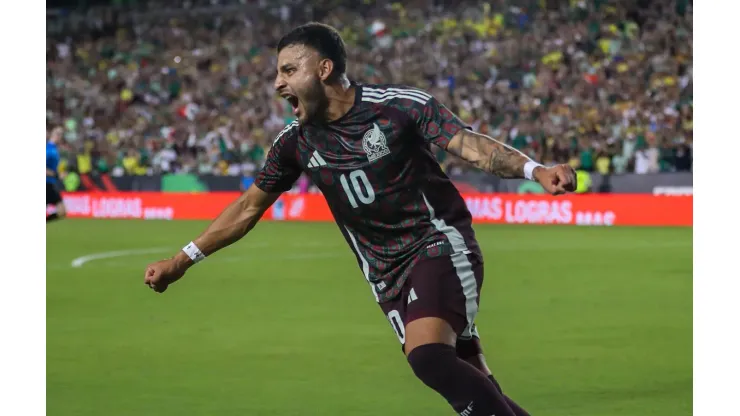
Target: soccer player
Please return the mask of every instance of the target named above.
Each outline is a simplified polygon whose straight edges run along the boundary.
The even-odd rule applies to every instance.
[[[65,217],[66,210],[60,193],[57,188],[59,186],[58,167],[60,159],[57,144],[61,139],[63,132],[63,128],[57,127],[52,130],[46,145],[46,202],[47,208],[51,205],[54,207],[50,214],[46,216],[46,223]]]
[[[525,178],[539,182],[551,195],[574,191],[576,183],[575,172],[567,165],[543,167],[514,149],[487,136],[472,131],[448,109],[424,90],[395,85],[362,85],[350,81],[346,75],[346,53],[344,43],[335,29],[315,22],[294,29],[279,41],[275,90],[292,105],[298,120],[286,126],[275,138],[265,164],[253,185],[219,215],[201,235],[171,258],[151,264],[145,269],[145,283],[156,292],[163,292],[197,262],[246,236],[282,192],[288,191],[304,171],[321,190],[346,241],[351,248],[374,297],[395,330],[412,371],[421,381],[440,394],[462,416],[516,416],[528,413],[504,394],[485,363],[475,322],[483,278],[483,260],[465,201],[437,163],[429,145],[434,144],[487,172],[506,178]]]

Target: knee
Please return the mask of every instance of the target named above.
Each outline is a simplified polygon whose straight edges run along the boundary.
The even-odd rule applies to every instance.
[[[448,376],[447,372],[453,367],[457,358],[455,348],[450,345],[439,343],[421,345],[415,348],[408,355],[407,359],[415,375],[425,383],[432,386],[445,380]]]
[[[66,215],[66,208],[63,204],[59,204],[57,208],[57,214],[59,218],[64,218]]]
[[[475,337],[470,337],[472,338],[466,339],[460,338],[457,340],[456,347],[457,356],[464,360],[468,360],[479,356],[483,354],[483,351],[479,339]]]

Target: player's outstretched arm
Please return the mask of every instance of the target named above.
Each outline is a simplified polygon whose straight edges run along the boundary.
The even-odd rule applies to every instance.
[[[193,241],[203,255],[207,256],[234,243],[246,235],[257,223],[265,212],[276,200],[280,195],[280,193],[269,194],[252,184],[242,195],[223,210],[219,215],[206,229],[202,234]],[[189,266],[193,264],[192,260],[183,250],[175,256]]]
[[[491,137],[465,129],[454,135],[447,147],[447,151],[465,160],[484,171],[505,178],[524,178],[524,167],[531,159],[519,151]]]
[[[169,285],[183,276],[187,269],[198,261],[215,252],[230,245],[243,237],[254,227],[265,212],[275,201],[281,193],[268,193],[253,185],[227,207],[221,213],[206,229],[202,234],[171,258],[154,263],[148,266],[145,273],[145,284],[158,292],[163,292]]]
[[[482,170],[503,178],[523,178],[539,182],[547,192],[555,195],[576,190],[576,173],[569,165],[559,165],[548,168],[536,163],[517,150],[488,136],[471,131],[462,120],[430,94],[420,90],[403,90],[394,101],[400,111],[409,114],[425,142],[434,144],[463,159]]]
[[[462,129],[455,134],[448,144],[446,150],[451,153],[463,159],[482,170],[503,178],[524,178],[537,181],[549,192],[556,195],[575,190],[576,182],[576,173],[569,165],[559,165],[549,168],[543,166],[535,162],[519,151],[491,137],[465,129]]]

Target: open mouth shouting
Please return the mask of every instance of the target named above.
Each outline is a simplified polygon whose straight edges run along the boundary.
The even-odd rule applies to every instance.
[[[287,93],[283,93],[285,94],[281,94],[281,97],[285,99],[290,103],[293,108],[293,114],[298,117],[300,114],[299,101],[297,96]]]

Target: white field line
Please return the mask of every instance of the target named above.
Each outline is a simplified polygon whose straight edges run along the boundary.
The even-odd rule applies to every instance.
[[[263,248],[276,248],[266,243],[254,243],[256,244],[243,245],[239,248],[246,251],[245,256],[233,257],[221,257],[215,256],[214,259],[218,261],[234,262],[250,258],[258,260],[292,260],[322,258],[331,258],[341,256],[341,254],[333,253],[302,253],[290,254],[283,256],[249,256],[249,250]],[[170,247],[159,247],[154,248],[112,251],[93,253],[73,259],[70,264],[72,268],[79,268],[91,261],[104,259],[170,252],[174,252],[177,249]],[[335,248],[335,245],[326,245],[314,242],[306,244],[299,244],[288,245],[287,247],[297,249],[309,247],[320,247]],[[105,265],[115,265],[109,262]],[[119,265],[122,263],[114,263]]]
[[[254,255],[249,250],[263,248],[291,248],[295,251],[310,247],[320,247],[334,250],[338,245],[309,242],[310,243],[282,245],[278,247],[264,243],[259,243],[244,245],[239,248],[245,251],[243,255],[223,257],[215,255],[210,262],[274,261],[281,260],[307,260],[325,258],[336,258],[343,257],[349,253],[332,251],[316,253],[306,253],[296,252],[292,254],[278,255]],[[481,244],[484,251],[503,251],[507,252],[514,251],[559,251],[568,250],[579,251],[588,250],[626,251],[660,249],[692,246],[692,242],[674,241],[665,241],[657,243],[649,243],[637,241],[631,244],[615,244],[584,246],[571,244],[539,246],[535,244],[525,247],[518,246],[501,246],[493,248],[486,246],[485,241]],[[79,268],[90,261],[139,255],[172,252],[177,249],[170,247],[113,251],[94,253],[73,259],[70,267]],[[129,264],[120,262],[106,262],[105,266],[117,266]]]
[[[119,257],[123,257],[135,255],[146,254],[161,253],[173,250],[170,248],[160,247],[162,248],[154,248],[134,250],[126,250],[114,251],[95,253],[79,257],[72,260],[71,265],[72,267],[77,268],[81,267],[86,263],[95,260]]]

